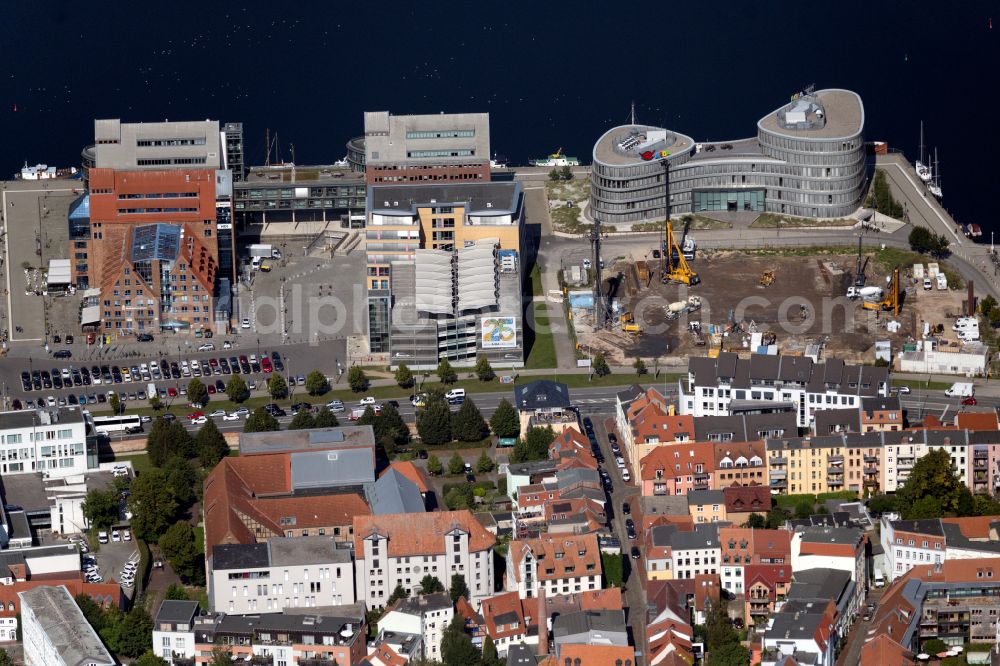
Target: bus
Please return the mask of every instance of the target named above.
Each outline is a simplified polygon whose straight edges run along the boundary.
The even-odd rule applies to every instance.
[[[101,416],[93,418],[95,429],[97,433],[106,436],[127,434],[143,433],[143,427],[139,415],[122,415],[120,416]]]

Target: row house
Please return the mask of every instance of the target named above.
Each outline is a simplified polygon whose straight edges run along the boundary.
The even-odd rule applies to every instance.
[[[524,602],[517,592],[508,592],[483,599],[478,615],[482,620],[483,632],[492,639],[500,657],[506,656],[512,644],[529,644],[538,646],[538,630],[529,635],[529,625],[533,625],[533,613],[530,608],[537,608],[537,603],[531,603],[527,611]]]
[[[727,509],[725,501],[725,493],[721,490],[698,490],[687,493],[688,508],[694,524],[722,522],[727,520]]]
[[[860,422],[861,432],[885,431],[890,432],[899,431],[904,429],[903,409],[901,399],[897,394],[893,396],[880,396],[866,397],[862,399],[860,409]]]
[[[783,666],[788,663],[807,664],[814,666],[834,666],[835,660],[836,637],[832,630],[837,610],[832,600],[787,600],[780,610],[769,619],[762,640],[761,666]]]
[[[844,440],[842,436],[823,436],[808,438],[771,439],[766,442],[769,483],[773,493],[778,494],[824,493],[842,491],[845,486],[845,473]]]
[[[675,414],[672,406],[656,388],[643,389],[636,384],[616,395],[616,429],[620,433],[622,445],[633,468],[631,472],[637,476],[639,471],[638,463],[655,448],[663,444],[691,441],[694,437],[694,428],[693,417],[687,415],[683,416]]]
[[[648,579],[691,579],[704,574],[718,574],[720,558],[719,523],[697,524],[690,530],[682,530],[675,524],[659,525],[646,532],[644,536],[646,555],[646,574]]]
[[[752,564],[744,566],[744,588],[742,597],[747,625],[757,627],[766,625],[767,618],[780,609],[787,597],[792,580],[792,568],[790,562],[783,564]]]
[[[756,440],[745,442],[728,442],[716,444],[714,448],[714,478],[712,488],[723,488],[734,486],[766,485],[768,481],[764,459],[766,455],[765,444],[763,440]]]
[[[786,530],[758,529],[735,527],[719,527],[718,532],[721,566],[721,583],[724,590],[739,599],[745,592],[745,576],[746,568],[753,565],[776,565],[787,566],[791,571],[791,533]]]
[[[540,483],[524,485],[519,488],[515,504],[519,516],[540,516],[544,514],[544,505],[548,502],[570,499],[585,498],[603,503],[605,497],[600,476],[596,470],[582,467],[572,467],[572,468],[557,470],[553,476]]]
[[[663,445],[656,448],[640,462],[640,477],[643,496],[668,495],[683,495],[692,490],[711,489],[715,462],[714,444],[708,442],[692,442]]]
[[[721,592],[718,575],[703,575],[691,579],[651,581],[646,586],[647,595],[646,641],[647,663],[669,666],[694,663],[696,656],[704,657],[704,645],[698,641],[693,632],[694,625],[704,624],[711,605],[719,602]]]
[[[576,429],[568,428],[557,434],[549,448],[549,459],[560,462],[572,460],[582,466],[596,470],[598,465],[588,438]]]
[[[601,555],[596,534],[579,535],[544,535],[535,539],[512,541],[509,546],[506,561],[506,583],[508,591],[516,591],[523,598],[527,598],[579,592],[600,589],[602,573]]]
[[[754,354],[742,359],[734,352],[721,352],[715,357],[690,357],[687,375],[678,381],[680,414],[698,416],[727,415],[748,405],[771,409],[786,406],[794,409],[798,428],[811,428],[815,413],[826,409],[845,408],[859,408],[864,397],[888,396],[890,385],[888,369],[883,367],[849,365],[838,359],[829,359],[819,364],[808,357]]]
[[[726,519],[735,525],[744,525],[751,515],[759,515],[763,517],[771,510],[772,500],[770,490],[766,484],[760,485],[738,486],[729,486],[722,489],[724,499]]]
[[[821,568],[844,571],[863,591],[867,589],[867,562],[868,537],[862,529],[854,527],[813,526],[797,528],[791,537],[791,560],[793,571]]]
[[[463,576],[474,602],[491,594],[494,588],[493,548],[495,539],[468,510],[452,511],[355,517],[353,522],[355,570],[357,597],[370,608],[381,608],[397,586],[402,586],[409,594],[419,589],[419,582],[426,575],[433,575],[441,581],[451,581],[454,574]]]

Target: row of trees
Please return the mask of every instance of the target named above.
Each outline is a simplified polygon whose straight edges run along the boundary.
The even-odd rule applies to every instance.
[[[936,234],[927,228],[922,226],[914,226],[909,235],[908,241],[912,250],[916,252],[924,253],[928,253],[936,257],[942,257],[947,255],[950,242],[943,234]]]
[[[943,449],[936,449],[917,460],[906,482],[892,495],[878,495],[869,500],[869,510],[876,513],[891,511],[899,513],[904,519],[922,519],[937,518],[943,515],[956,516],[983,516],[1000,514],[1000,502],[987,495],[973,495],[967,486],[954,471],[949,453]]]

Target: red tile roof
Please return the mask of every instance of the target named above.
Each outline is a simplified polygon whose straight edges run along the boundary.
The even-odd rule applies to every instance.
[[[642,480],[655,480],[657,471],[662,470],[663,479],[671,479],[677,477],[687,477],[693,473],[688,468],[689,463],[693,470],[697,464],[701,464],[705,473],[711,474],[715,469],[713,442],[694,442],[690,443],[674,443],[656,447],[652,452],[640,461],[641,475]],[[676,465],[680,465],[679,471]]]
[[[1000,424],[997,413],[991,409],[990,411],[976,412],[960,412],[956,415],[956,419],[955,423],[957,427],[972,430],[987,430],[991,431],[1000,430]]]
[[[1000,521],[1000,516],[975,516],[973,517],[963,517],[959,518],[955,517],[941,518],[942,523],[954,524],[958,526],[962,535],[969,539],[978,540],[986,540],[990,539],[990,524],[994,522]]]
[[[622,666],[633,666],[635,662],[634,649],[630,646],[617,646],[570,644],[563,644],[559,651],[559,661],[566,663],[566,659],[575,666],[578,662],[580,666],[614,666],[620,658]]]
[[[861,649],[860,666],[915,666],[914,654],[905,648],[886,634],[881,634],[872,639],[866,640]]]
[[[13,617],[20,613],[20,598],[17,593],[27,591],[40,586],[65,586],[71,596],[84,594],[90,597],[104,608],[115,606],[121,608],[123,600],[122,589],[119,584],[113,582],[101,583],[87,583],[82,581],[81,574],[74,578],[58,578],[17,582],[11,585],[0,585],[0,617]],[[13,610],[9,609],[13,603]]]
[[[521,600],[517,592],[510,592],[492,597],[483,600],[480,610],[489,636],[495,640],[526,634],[527,630],[524,611]],[[498,625],[497,618],[511,613],[515,619],[504,618],[502,626]]]
[[[756,511],[765,512],[770,511],[772,500],[770,489],[766,486],[761,485],[747,486],[736,485],[723,488],[726,509],[727,513],[740,513]]]
[[[441,554],[445,549],[444,535],[456,528],[469,533],[469,552],[477,552],[492,548],[496,539],[467,510],[428,513],[383,515],[379,516],[360,515],[353,518],[355,553],[363,553],[363,540],[370,534],[377,533],[388,537],[388,555],[392,557]]]
[[[416,484],[421,494],[426,494],[429,489],[428,481],[422,470],[415,465],[412,461],[397,461],[391,463],[380,475],[380,477],[389,471],[390,468],[394,469],[415,484]]]
[[[602,573],[600,552],[596,534],[576,535],[551,534],[542,536],[536,539],[512,541],[509,546],[509,552],[518,566],[513,567],[515,572],[520,572],[520,563],[529,551],[537,563],[537,581],[558,580],[583,576],[598,576]],[[565,570],[570,567],[574,568],[570,574]],[[547,573],[546,569],[551,569],[553,573]]]

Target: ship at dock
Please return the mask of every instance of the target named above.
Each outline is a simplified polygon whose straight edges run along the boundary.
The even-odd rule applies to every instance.
[[[580,166],[579,158],[563,155],[561,146],[556,152],[547,156],[546,158],[529,160],[530,166],[543,167],[552,167],[575,166]]]

